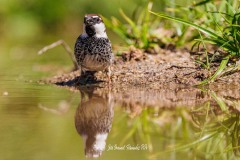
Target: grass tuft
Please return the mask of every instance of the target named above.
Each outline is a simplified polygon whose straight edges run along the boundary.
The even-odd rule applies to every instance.
[[[227,65],[229,61],[232,57],[239,59],[240,55],[240,28],[239,30],[240,24],[240,8],[234,2],[234,5],[229,3],[228,1],[222,1],[219,6],[221,9],[225,3],[225,12],[219,11],[215,11],[217,8],[213,5],[214,3],[210,1],[203,1],[196,4],[197,6],[205,4],[207,10],[212,8],[215,10],[211,11],[205,10],[207,16],[206,17],[206,22],[200,25],[185,19],[175,17],[167,15],[163,13],[157,13],[150,11],[150,13],[159,17],[183,24],[194,28],[203,34],[204,37],[201,37],[201,40],[197,39],[198,42],[193,45],[193,48],[202,44],[205,46],[205,44],[212,44],[218,46],[219,50],[224,50],[226,54],[222,59],[222,61],[219,66],[215,73],[205,80],[198,85],[202,85],[210,83],[214,81],[222,75],[223,71],[227,69]],[[208,68],[210,67],[209,60],[206,65]],[[207,21],[210,16],[211,23]],[[208,57],[208,53],[206,56],[208,60]]]

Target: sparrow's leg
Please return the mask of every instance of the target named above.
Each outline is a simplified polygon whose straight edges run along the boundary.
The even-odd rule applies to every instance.
[[[80,68],[80,76],[83,77],[86,73],[86,72],[81,66]]]
[[[82,67],[79,67],[80,69],[79,68],[80,72],[80,76],[77,81],[77,84],[85,85],[87,82],[86,74],[86,70]]]
[[[92,71],[86,70],[81,67],[81,73],[80,78],[82,82],[83,80],[82,84],[93,83],[98,80],[97,79],[95,76],[96,71]]]
[[[86,71],[86,73],[85,73],[87,77],[87,80],[90,81],[96,81],[97,79],[95,75],[96,71]]]

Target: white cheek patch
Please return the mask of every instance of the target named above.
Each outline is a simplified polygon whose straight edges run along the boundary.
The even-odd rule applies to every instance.
[[[95,24],[94,26],[96,33],[96,37],[101,38],[102,37],[107,38],[107,35],[105,30],[106,30],[104,23],[98,23],[100,24]]]

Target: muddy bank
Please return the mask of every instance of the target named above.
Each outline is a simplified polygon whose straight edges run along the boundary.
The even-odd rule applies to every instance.
[[[116,102],[125,106],[134,106],[138,105],[143,106],[157,106],[162,107],[185,106],[195,106],[202,105],[210,100],[214,106],[218,104],[214,102],[214,96],[212,96],[212,92],[225,101],[231,103],[232,100],[237,101],[240,99],[240,76],[239,72],[227,76],[219,79],[218,81],[207,86],[203,89],[194,88],[192,86],[197,84],[201,81],[209,76],[208,72],[195,63],[189,52],[181,50],[181,51],[160,50],[161,54],[157,54],[155,55],[143,53],[137,50],[133,50],[129,52],[123,53],[121,57],[116,57],[115,61],[112,67],[112,75],[111,84],[109,85],[107,81],[107,77],[105,73],[100,72],[96,74],[97,81],[91,81],[86,84],[81,83],[82,78],[79,78],[80,71],[76,71],[60,75],[45,79],[41,82],[50,83],[65,87],[72,90],[80,90],[78,88],[95,86],[95,92],[101,94],[107,92],[112,94]]]
[[[140,50],[133,48],[130,51],[122,53],[122,56],[116,56],[112,69],[111,86],[116,87],[126,88],[133,87],[142,87],[154,89],[167,88],[172,88],[187,87],[196,85],[200,82],[208,77],[217,70],[217,66],[216,65],[212,67],[210,72],[196,64],[194,59],[192,55],[190,55],[189,51],[183,50],[171,50],[159,49],[158,54],[152,54],[144,53]],[[212,88],[227,86],[233,86],[233,88],[240,87],[240,72],[236,72],[236,73],[220,78],[215,82],[208,86]],[[81,76],[79,71],[69,73],[60,75],[46,79],[45,82],[50,83],[66,85],[70,82],[77,85],[76,77]],[[95,74],[97,80],[101,81],[100,85],[103,87],[108,85],[107,81],[107,75],[101,72]]]
[[[208,73],[203,69],[196,65],[190,55],[188,51],[179,51],[161,50],[159,54],[155,55],[143,53],[140,50],[134,49],[127,53],[123,53],[121,57],[116,57],[112,69],[111,85],[114,86],[119,86],[119,84],[122,88],[135,87],[145,87],[154,89],[158,89],[167,86],[173,86],[175,89],[175,85],[180,86],[189,86],[197,84],[208,76]],[[79,71],[75,71],[68,74],[65,74],[53,77],[46,80],[48,83],[52,83],[67,82],[79,76]],[[107,75],[99,71],[96,75],[97,79],[104,81],[101,85],[106,84],[107,80]]]

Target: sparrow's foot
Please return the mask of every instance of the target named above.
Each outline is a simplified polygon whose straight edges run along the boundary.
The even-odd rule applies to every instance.
[[[85,71],[87,72],[82,72],[80,78],[79,76],[78,84],[83,85],[89,84],[93,84],[98,82],[96,76],[94,74],[97,72],[93,71]]]

